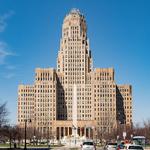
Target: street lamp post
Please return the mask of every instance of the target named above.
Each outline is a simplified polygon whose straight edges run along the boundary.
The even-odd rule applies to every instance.
[[[27,126],[27,122],[28,120],[26,118],[25,121],[25,139],[24,150],[28,149],[26,147],[26,134]],[[30,121],[31,123],[31,119],[29,119],[29,123]]]
[[[26,128],[27,120],[25,120],[25,142],[24,149],[26,150]]]
[[[9,140],[10,144],[9,142],[10,146],[10,150],[11,148],[11,144],[12,138],[11,131],[12,133],[11,126],[9,126]]]

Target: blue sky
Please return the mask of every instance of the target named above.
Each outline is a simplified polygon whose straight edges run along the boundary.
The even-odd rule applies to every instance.
[[[94,62],[94,67],[114,67],[115,71],[115,81],[119,84],[131,84],[133,87],[133,119],[134,123],[141,122],[150,118],[150,60],[150,2],[142,0],[109,0],[107,1],[101,0],[36,0],[0,0],[0,103],[7,101],[7,106],[10,113],[9,116],[11,123],[16,123],[17,105],[17,89],[19,84],[34,84],[34,71],[36,67],[56,67],[56,58],[58,53],[61,34],[62,23],[65,16],[72,8],[77,8],[85,15],[88,28],[88,36],[90,40],[90,45]]]

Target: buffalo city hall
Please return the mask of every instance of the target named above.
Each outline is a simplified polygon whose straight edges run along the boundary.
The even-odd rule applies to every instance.
[[[71,136],[73,125],[72,121],[73,99],[73,88],[76,84],[77,114],[77,125],[78,129],[77,132],[79,136],[87,136],[88,133],[94,135],[99,132],[103,133],[105,132],[110,133],[115,128],[117,128],[118,123],[124,124],[126,126],[132,126],[132,92],[131,85],[117,85],[114,79],[114,68],[93,68],[91,52],[87,35],[87,29],[85,17],[77,9],[73,9],[65,16],[62,27],[62,37],[60,40],[60,47],[57,59],[57,69],[49,68],[35,68],[35,80],[33,85],[19,85],[18,92],[18,124],[24,126],[25,120],[32,119],[32,126],[43,135],[48,133],[58,139],[60,139],[65,136]]]

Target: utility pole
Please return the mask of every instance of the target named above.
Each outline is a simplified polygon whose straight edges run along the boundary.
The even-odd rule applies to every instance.
[[[25,120],[25,139],[24,150],[27,150],[26,145],[26,134],[27,126],[27,122],[28,120],[26,118]],[[29,119],[29,123],[30,121],[31,123],[31,119]]]
[[[25,141],[24,150],[26,150],[26,128],[27,120],[25,120]]]
[[[11,126],[9,126],[9,136],[10,146],[10,150],[11,148],[11,143],[12,139],[11,130]]]

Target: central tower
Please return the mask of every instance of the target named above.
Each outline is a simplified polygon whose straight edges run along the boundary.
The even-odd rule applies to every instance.
[[[64,75],[64,83],[67,84],[82,84],[86,83],[86,76],[92,69],[92,63],[91,52],[89,48],[89,42],[87,38],[87,28],[85,18],[77,9],[72,9],[70,13],[66,16],[63,22],[62,31],[62,36],[60,44],[60,48],[57,61],[57,71],[63,73]]]
[[[60,49],[58,53],[57,64],[57,72],[59,83],[59,87],[58,96],[58,119],[61,119],[72,120],[72,109],[73,89],[73,85],[76,84],[77,88],[77,112],[78,110],[77,119],[80,120],[86,120],[91,118],[90,109],[89,107],[89,115],[86,116],[84,113],[87,107],[85,102],[86,98],[85,90],[88,83],[88,74],[91,73],[92,69],[92,63],[91,52],[89,46],[89,41],[87,38],[87,28],[85,18],[77,9],[72,9],[70,12],[64,19],[62,27],[62,37],[60,41]],[[91,85],[90,83],[90,87],[91,89]],[[92,106],[87,106],[90,107]]]

